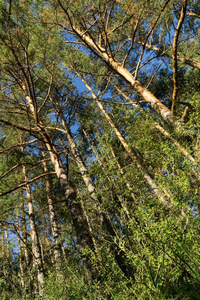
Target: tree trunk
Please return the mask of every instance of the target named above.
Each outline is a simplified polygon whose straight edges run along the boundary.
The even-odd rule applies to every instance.
[[[82,257],[83,266],[85,273],[85,277],[87,281],[95,278],[97,274],[97,271],[94,267],[91,260],[91,255],[85,252],[91,251],[95,251],[95,247],[93,242],[93,238],[90,232],[88,224],[84,217],[84,214],[80,202],[76,197],[75,191],[63,167],[60,159],[55,147],[52,142],[51,138],[46,129],[40,120],[35,110],[35,106],[31,97],[26,94],[25,96],[30,110],[33,117],[39,129],[47,148],[56,173],[62,187],[65,193],[69,210],[70,210],[73,223],[76,232],[80,250]],[[85,183],[88,189],[88,190],[94,201],[99,201],[95,193],[95,188],[90,177],[89,177],[87,169],[84,164],[74,141],[70,133],[69,128],[66,127],[66,133],[69,138],[69,141],[71,145],[71,149],[73,154],[79,167]],[[127,277],[132,275],[132,271],[127,273],[124,267],[125,265],[124,260],[122,255],[118,256],[119,251],[121,254],[122,252],[119,247],[115,247],[115,253],[116,259],[121,269]],[[102,215],[107,229],[113,237],[114,231],[112,230],[112,226],[105,215]],[[26,89],[24,87],[22,92],[26,93]],[[63,121],[64,129],[67,124]],[[123,267],[121,261],[123,261]]]
[[[95,94],[94,94],[92,90],[83,78],[77,73],[78,75],[81,79],[90,92],[93,98],[108,122],[115,133],[120,142],[123,146],[126,151],[137,167],[140,171],[145,180],[150,187],[152,191],[158,198],[161,203],[168,208],[169,206],[169,195],[164,191],[160,191],[159,188],[151,176],[147,173],[145,169],[142,165],[138,160],[136,156],[133,152],[129,147],[127,143],[113,122],[110,117],[107,113],[102,104],[97,98]]]
[[[172,137],[168,131],[163,128],[160,124],[155,121],[153,121],[153,123],[156,129],[161,132],[161,134],[168,138],[177,149],[186,157],[193,163],[197,165],[198,164],[197,162],[186,149],[182,146],[181,145],[176,139]],[[145,113],[143,109],[139,107],[139,105],[134,102],[124,93],[115,85],[114,86],[119,94],[123,96],[127,101],[128,102],[139,111],[144,115],[145,115]]]
[[[18,240],[19,256],[19,266],[21,278],[21,284],[22,288],[25,288],[25,284],[24,279],[25,279],[24,272],[24,266],[22,260],[22,247],[21,240],[19,232],[18,232],[17,236]],[[17,217],[17,225],[20,229],[19,216],[19,211],[16,217]]]
[[[35,222],[35,216],[34,209],[31,196],[30,186],[27,183],[26,190],[26,194],[28,205],[28,211],[30,224],[31,234],[32,247],[33,257],[33,266],[35,266],[37,274],[37,278],[40,296],[43,296],[43,290],[44,276],[44,272],[41,255],[41,249],[40,247],[38,235]],[[23,171],[26,183],[28,180],[25,167],[26,166],[23,166]]]
[[[1,231],[1,235],[2,251],[2,256],[5,257],[6,257],[5,241],[4,227],[3,229],[2,227]],[[2,261],[3,269],[3,273],[5,280],[7,275],[6,272],[6,261],[4,260]]]
[[[54,250],[54,257],[56,268],[58,279],[64,279],[64,278],[61,271],[62,260],[61,257],[61,245],[59,240],[60,234],[54,206],[53,201],[51,197],[51,193],[49,176],[46,176],[45,178],[46,188],[46,192],[48,204],[49,212],[51,227],[52,234],[53,238]],[[44,172],[48,173],[48,169],[46,161],[44,161],[43,164]],[[42,150],[42,154],[44,157],[44,153]]]
[[[69,143],[71,151],[76,162],[80,172],[83,180],[90,196],[93,201],[93,204],[96,211],[96,216],[97,214],[100,218],[99,222],[100,224],[102,223],[101,214],[101,209],[99,204],[99,200],[96,194],[95,187],[92,180],[90,176],[87,168],[81,156],[73,137],[69,126],[66,122],[65,118],[61,110],[59,110],[59,115]]]
[[[85,272],[85,276],[87,281],[93,278],[95,278],[96,272],[92,264],[91,255],[86,253],[88,248],[90,251],[94,251],[94,246],[87,223],[84,217],[80,202],[78,200],[74,188],[72,184],[69,180],[65,170],[64,169],[60,158],[50,136],[45,127],[39,118],[38,113],[37,115],[36,100],[27,95],[25,85],[23,87],[23,92],[25,96],[27,102],[32,116],[33,117],[42,137],[47,149],[50,156],[51,161],[53,165],[61,186],[64,192],[69,210],[70,211],[73,223],[77,236],[78,242],[82,256],[83,265]]]
[[[90,144],[94,154],[96,157],[98,162],[101,167],[103,172],[110,183],[115,182],[116,185],[117,183],[115,179],[116,178],[111,178],[107,176],[106,172],[106,168],[104,167],[102,162],[99,157],[96,150],[90,140],[88,136],[88,135],[84,129],[83,128],[83,132],[87,140]],[[121,199],[117,196],[122,207],[128,219],[130,218],[130,215],[128,209]],[[127,184],[126,185],[131,194],[132,198],[133,198],[134,202],[136,202],[136,198],[131,189],[130,185],[126,180]],[[121,169],[120,173],[124,175],[124,173],[121,167],[118,165],[118,169],[120,167]],[[125,176],[122,177],[125,179],[127,178],[124,178]],[[127,185],[128,183],[128,187]]]
[[[144,87],[142,85],[138,80],[135,80],[134,76],[120,63],[114,59],[111,55],[108,55],[107,51],[98,43],[93,40],[86,32],[82,31],[77,27],[72,25],[72,29],[76,34],[84,43],[88,48],[92,50],[95,55],[99,57],[118,75],[122,78],[133,88],[141,95],[145,102],[149,104],[152,108],[160,114],[165,121],[172,124],[173,125],[177,125],[174,119],[172,112],[158,99],[147,89]]]
[[[74,227],[76,232],[79,245],[81,253],[82,253],[83,265],[85,271],[86,279],[87,280],[94,278],[96,272],[95,271],[91,261],[90,255],[83,254],[86,249],[94,250],[94,246],[91,235],[89,230],[88,225],[84,217],[80,202],[79,201],[76,196],[76,193],[71,183],[68,179],[67,175],[63,167],[60,159],[55,149],[49,141],[50,137],[48,135],[48,141],[46,135],[47,134],[43,135],[50,157],[55,169],[57,176],[64,191],[67,202],[68,207],[71,214],[72,219]]]
[[[101,199],[98,198],[96,194],[95,187],[89,174],[88,170],[83,161],[75,142],[73,138],[69,127],[66,123],[64,116],[61,111],[59,115],[60,117],[68,139],[72,153],[75,159],[83,178],[85,184],[91,197],[94,201],[95,205],[98,205],[98,210],[99,214],[102,218],[101,223],[105,223],[104,224],[111,237],[116,237],[116,235],[112,227],[111,222],[104,212],[103,213],[99,204],[100,202],[101,204]],[[125,253],[121,250],[116,245],[111,247],[114,254],[116,260],[120,268],[125,275],[126,276],[132,276],[133,278],[133,269],[128,267],[125,261]],[[96,249],[96,252],[98,256],[98,249]],[[94,245],[96,244],[94,240]]]
[[[28,244],[26,229],[26,221],[25,217],[24,202],[23,202],[21,206],[21,218],[22,234],[22,238],[23,242],[22,249],[24,253],[25,261],[26,268],[24,269],[27,269],[30,263],[29,253]]]

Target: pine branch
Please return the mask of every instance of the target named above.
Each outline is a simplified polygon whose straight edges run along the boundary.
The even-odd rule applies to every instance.
[[[26,165],[36,166],[45,161],[49,161],[51,159],[45,159],[43,160],[38,162],[34,164],[35,163],[27,162],[22,162],[14,166],[9,170],[2,175],[0,176],[0,180],[6,176],[14,170],[21,166]]]
[[[0,197],[7,195],[27,185],[28,184],[29,184],[43,177],[56,174],[56,172],[47,172],[49,173],[44,173],[30,180],[25,182],[26,183],[23,183],[8,191],[1,194],[0,193]]]

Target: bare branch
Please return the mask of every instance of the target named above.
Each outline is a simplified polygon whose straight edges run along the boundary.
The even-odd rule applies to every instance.
[[[122,65],[124,68],[127,59],[132,49],[134,43],[136,32],[137,31],[140,20],[143,10],[141,10],[141,11],[135,25],[134,31],[131,39],[131,44],[127,52],[123,61]]]
[[[39,108],[38,110],[38,114],[39,114],[41,110],[47,101],[49,97],[51,91],[53,80],[53,76],[54,75],[50,74],[51,76],[49,85],[48,89],[47,94],[43,102]],[[53,70],[54,67],[54,63],[52,68]],[[46,67],[47,71],[48,71],[48,70]]]
[[[2,175],[0,176],[0,180],[6,176],[14,170],[21,166],[26,165],[36,166],[45,161],[49,161],[51,159],[45,159],[36,163],[26,162],[22,162],[14,166]]]
[[[147,89],[150,85],[153,79],[157,73],[159,69],[163,62],[163,59],[156,69],[154,73],[150,78],[150,80],[149,80],[147,85],[146,86]]]
[[[200,19],[200,15],[192,11],[188,12],[187,11],[186,15],[193,16]]]
[[[156,19],[153,25],[150,29],[149,32],[148,32],[143,45],[140,57],[135,71],[134,79],[136,80],[139,68],[140,68],[140,66],[143,56],[145,50],[145,46],[147,42],[149,37],[153,31],[157,23],[160,18],[162,13],[165,9],[167,5],[170,1],[171,0],[167,0],[162,8],[159,13],[159,14]]]
[[[1,151],[0,149],[0,154],[10,150],[13,148],[17,147],[26,146],[31,144],[37,141],[37,139],[35,139],[33,140],[28,142],[20,143],[16,144],[6,148],[3,148]]]
[[[163,51],[162,49],[155,46],[149,45],[151,44],[146,43],[145,47],[150,50],[152,50],[158,52],[160,56],[165,56],[171,58],[172,58],[172,54],[169,53],[170,49],[170,48],[167,49]],[[196,61],[183,57],[179,55],[177,55],[177,60],[192,67],[200,69],[200,63]],[[142,44],[143,45],[144,43],[137,40],[136,39],[135,43],[140,44]],[[131,40],[130,37],[129,40]]]
[[[108,31],[108,26],[111,14],[116,3],[116,0],[115,0],[113,1],[112,2],[111,7],[109,11],[108,12],[105,24],[105,29],[107,33]]]
[[[178,40],[182,24],[183,24],[184,20],[186,14],[187,0],[184,0],[182,7],[180,16],[175,32],[173,43],[173,51],[172,56],[173,62],[172,60],[173,72],[173,81],[174,85],[172,99],[172,103],[171,110],[174,114],[176,107],[175,106],[177,98],[178,88],[178,73],[177,58]]]
[[[29,231],[23,228],[21,228],[17,226],[13,223],[8,222],[4,222],[0,220],[0,224],[1,226],[5,226],[12,229],[15,229],[16,232],[17,230],[20,231],[24,232],[29,235],[31,235]]]
[[[29,128],[21,126],[14,124],[7,120],[0,119],[0,123],[2,123],[11,127],[27,132],[31,133],[32,132],[37,132],[38,134],[39,130],[35,128]]]
[[[27,185],[28,184],[29,184],[43,177],[51,175],[55,175],[57,173],[55,172],[47,172],[49,173],[44,173],[30,180],[26,181],[26,182],[21,184],[14,188],[8,191],[1,194],[0,193],[0,197],[7,195]]]

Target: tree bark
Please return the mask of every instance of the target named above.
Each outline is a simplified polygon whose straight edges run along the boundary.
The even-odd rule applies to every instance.
[[[40,296],[43,296],[43,291],[44,275],[44,271],[41,254],[41,250],[35,221],[35,216],[34,209],[32,201],[31,194],[30,186],[27,183],[26,190],[26,194],[28,206],[28,211],[30,224],[31,234],[32,247],[33,259],[33,266],[36,268],[39,291]],[[25,181],[28,181],[25,166],[23,166],[23,170]]]
[[[21,278],[21,285],[23,289],[25,287],[25,283],[24,278],[25,280],[24,271],[24,266],[22,260],[22,247],[21,240],[19,234],[17,234],[18,241],[19,255],[19,266]],[[19,216],[19,211],[16,217],[17,217],[17,225],[20,229]]]
[[[30,224],[31,234],[32,247],[33,257],[33,266],[35,266],[36,267],[38,284],[39,286],[39,293],[42,297],[43,293],[43,287],[42,287],[44,280],[44,272],[41,254],[41,249],[40,245],[37,231],[35,221],[35,216],[34,209],[32,201],[30,188],[28,184],[26,188],[26,189],[28,205],[28,211]],[[25,180],[27,180],[27,176],[25,174]]]
[[[60,117],[68,139],[72,153],[75,159],[81,173],[84,182],[86,186],[91,197],[94,201],[95,206],[97,206],[98,212],[98,213],[101,217],[101,221],[99,222],[104,223],[104,224],[111,237],[116,237],[116,235],[112,227],[111,221],[109,219],[106,215],[107,214],[103,213],[99,204],[102,202],[100,198],[98,198],[96,194],[96,190],[88,171],[88,170],[83,161],[79,151],[73,138],[70,129],[65,120],[64,116],[61,111],[62,110],[59,110],[60,114],[59,115]],[[117,245],[111,247],[117,263],[124,274],[124,275],[128,277],[130,276],[134,277],[133,272],[134,274],[133,269],[126,264],[125,260],[126,254],[116,246]],[[95,249],[99,259],[99,252],[97,248]],[[96,242],[94,241],[94,245],[96,245]],[[88,224],[91,224],[90,223],[88,219]],[[93,236],[91,232],[91,237]]]
[[[171,136],[169,132],[165,129],[158,123],[155,121],[153,121],[153,123],[156,129],[161,132],[161,134],[168,138],[175,147],[186,157],[193,163],[197,165],[198,163],[195,159],[195,158],[191,156],[191,155],[176,139]],[[123,92],[115,85],[114,86],[118,93],[124,97],[127,101],[128,102],[139,111],[144,115],[145,115],[145,113],[143,109],[139,107],[139,105],[134,102]]]
[[[80,172],[83,180],[90,196],[93,201],[93,204],[96,211],[96,218],[99,217],[99,224],[100,226],[102,222],[101,215],[101,209],[99,204],[99,200],[96,194],[95,187],[92,180],[90,176],[87,168],[81,156],[73,137],[69,126],[66,122],[66,120],[60,108],[59,111],[59,116],[61,120],[65,133],[69,142],[70,148],[74,158],[76,162]]]
[[[29,253],[28,244],[26,229],[26,221],[25,217],[24,202],[23,202],[21,206],[21,218],[22,234],[23,244],[22,249],[24,253],[26,269],[27,269],[30,263]]]
[[[137,80],[135,80],[134,76],[119,62],[117,61],[110,55],[107,52],[98,42],[94,42],[94,38],[93,40],[85,31],[80,30],[77,26],[73,25],[71,25],[74,32],[84,43],[95,55],[99,57],[118,75],[122,78],[137,92],[141,95],[145,102],[149,104],[154,110],[158,112],[165,121],[172,124],[174,126],[179,125],[181,125],[176,123],[172,113],[163,103],[152,94],[149,90],[142,86],[142,84]]]
[[[174,85],[172,99],[172,103],[171,110],[173,114],[175,114],[177,98],[178,94],[178,67],[177,60],[178,42],[178,38],[180,33],[181,27],[183,23],[185,17],[187,4],[187,0],[184,0],[183,3],[179,20],[176,28],[175,31],[172,49],[172,57],[173,75],[173,81]]]
[[[88,248],[90,251],[94,251],[94,246],[90,232],[88,228],[88,225],[84,217],[80,202],[79,201],[76,196],[76,193],[72,184],[68,179],[66,172],[63,167],[61,160],[57,152],[56,148],[53,144],[51,137],[44,126],[39,117],[36,110],[36,100],[27,95],[25,85],[23,85],[23,91],[30,110],[31,114],[34,119],[36,124],[45,144],[49,154],[57,176],[66,198],[67,205],[69,209],[73,223],[77,236],[79,246],[82,256],[83,266],[85,273],[86,280],[88,281],[95,277],[96,271],[92,264],[91,255],[86,253]]]
[[[145,180],[150,187],[152,191],[158,198],[161,203],[167,208],[169,207],[169,200],[170,202],[169,195],[164,191],[160,191],[159,187],[157,185],[154,181],[152,177],[147,173],[145,169],[142,165],[138,160],[136,156],[130,148],[120,132],[119,131],[104,108],[101,102],[98,100],[96,95],[95,95],[90,87],[84,79],[77,73],[78,75],[81,79],[90,92],[93,98],[108,122],[115,133],[120,142],[123,146],[126,151],[137,167],[140,171]]]
[[[61,244],[59,240],[60,234],[60,233],[56,216],[55,209],[51,195],[50,181],[49,176],[46,176],[45,179],[46,188],[46,192],[48,204],[50,220],[54,246],[54,258],[56,267],[57,275],[58,279],[64,279],[61,269],[62,262],[61,249]],[[47,162],[45,160],[43,163],[43,168],[45,173],[49,173],[48,172]],[[42,150],[42,154],[44,157],[44,153]]]
[[[1,235],[2,251],[3,257],[6,257],[5,241],[5,239],[4,228],[2,228],[1,231]],[[5,280],[7,275],[6,272],[6,264],[5,259],[2,263],[3,267],[3,273]]]

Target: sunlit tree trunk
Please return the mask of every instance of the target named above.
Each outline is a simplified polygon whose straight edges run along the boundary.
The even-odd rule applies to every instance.
[[[196,164],[198,164],[197,160],[187,151],[187,149],[182,146],[176,139],[172,137],[168,131],[161,126],[158,122],[154,121],[153,120],[153,124],[158,131],[160,131],[161,134],[170,140],[173,145],[186,157],[193,163]],[[140,109],[139,105],[132,101],[125,93],[121,91],[122,90],[115,85],[114,86],[118,93],[124,97],[127,101],[129,103],[144,115],[145,115],[145,111],[141,108]]]
[[[106,168],[103,164],[94,146],[90,140],[88,136],[88,135],[84,129],[83,128],[83,132],[87,140],[90,145],[93,152],[95,156],[96,157],[99,164],[102,169],[103,172],[110,183],[115,182],[116,185],[117,183],[116,181],[113,177],[112,179],[107,175]],[[120,168],[120,173],[123,174],[123,177],[126,181],[126,185],[135,203],[136,199],[136,198],[130,186],[130,185],[126,179],[124,175],[124,173],[121,167],[117,161],[118,165],[118,168]],[[130,218],[129,210],[128,209],[124,202],[118,197],[120,203],[128,219]],[[114,157],[115,159],[115,156]]]
[[[95,202],[94,203],[98,205],[98,211],[102,219],[101,224],[103,221],[104,225],[105,223],[106,229],[109,233],[111,237],[116,237],[116,234],[112,227],[111,221],[108,216],[104,213],[103,213],[99,204],[99,201],[101,204],[101,199],[98,199],[97,195],[96,194],[95,187],[90,176],[86,166],[85,165],[83,161],[79,151],[73,138],[69,127],[66,123],[64,116],[61,111],[59,115],[60,117],[68,139],[72,153],[75,158],[77,164],[82,175],[83,180],[86,186],[91,197]],[[112,250],[115,256],[115,258],[119,266],[126,276],[130,276],[133,272],[129,270],[128,272],[127,264],[125,262],[125,253],[121,253],[123,252],[116,246],[112,246]],[[89,229],[92,230],[92,228],[90,225],[90,221],[89,224]],[[98,256],[98,249],[96,249],[96,252]],[[94,240],[94,245],[96,245],[96,243]],[[86,217],[87,219],[87,215],[86,213]],[[92,237],[92,232],[91,235]]]
[[[80,154],[79,150],[73,137],[69,126],[66,121],[61,109],[59,109],[59,116],[61,120],[65,133],[69,142],[70,147],[73,157],[74,157],[81,174],[86,187],[90,196],[93,201],[94,208],[95,208],[97,212],[96,213],[100,218],[99,222],[102,223],[101,216],[101,209],[99,204],[99,200],[96,194],[95,187],[92,180],[90,176],[87,168]]]
[[[33,255],[33,265],[36,269],[37,274],[37,278],[39,289],[39,293],[42,297],[43,293],[44,273],[43,264],[42,262],[41,251],[38,235],[36,226],[35,221],[35,216],[34,209],[32,201],[30,187],[27,183],[26,188],[26,193],[28,208],[29,219],[31,232],[32,251]],[[27,182],[28,180],[26,172],[25,166],[23,166],[23,170],[25,181]]]
[[[92,263],[90,254],[84,254],[89,251],[85,249],[89,249],[94,252],[94,246],[91,235],[89,231],[87,222],[84,218],[82,209],[80,203],[76,197],[76,193],[74,188],[72,184],[69,180],[60,158],[48,132],[43,124],[39,118],[37,111],[37,106],[34,98],[27,95],[25,86],[23,86],[23,91],[31,113],[39,130],[47,149],[52,163],[54,167],[55,171],[65,195],[66,199],[67,205],[71,214],[73,225],[75,229],[77,235],[78,243],[82,254],[83,268],[84,266],[86,280],[89,280],[95,277],[96,271]]]
[[[120,142],[137,167],[140,171],[145,180],[150,187],[153,193],[157,196],[161,203],[163,203],[168,209],[169,205],[169,194],[165,193],[165,191],[161,191],[158,186],[154,181],[152,177],[147,173],[145,169],[142,165],[138,160],[137,157],[130,148],[125,140],[122,135],[116,127],[112,120],[104,108],[102,104],[98,99],[91,88],[83,78],[77,72],[77,74],[81,79],[90,92],[94,100],[98,106],[108,122],[115,133]]]
[[[22,246],[22,250],[24,254],[25,260],[26,269],[27,269],[30,263],[29,253],[28,244],[26,229],[26,225],[25,210],[25,204],[24,201],[21,205],[21,220],[22,234],[22,238],[23,242]]]
[[[5,228],[5,234],[6,248],[6,257],[8,262],[10,262],[10,248],[9,244],[8,231],[6,226]]]
[[[46,176],[45,179],[46,188],[46,192],[48,204],[50,220],[54,246],[54,257],[56,268],[58,279],[59,277],[61,278],[62,277],[61,268],[62,261],[61,254],[61,245],[59,240],[60,234],[57,220],[56,216],[55,209],[51,195],[50,181],[49,176]],[[46,161],[44,161],[43,164],[44,172],[48,173],[48,169]],[[42,152],[43,157],[44,156],[44,152]]]
[[[65,9],[60,0],[57,1],[65,13],[68,20],[69,25],[73,31],[83,42],[87,48],[88,48],[97,56],[109,66],[112,70],[129,84],[135,91],[141,95],[145,102],[149,104],[152,108],[160,114],[164,120],[172,124],[172,125],[176,125],[172,112],[158,99],[147,89],[137,80],[134,77],[129,71],[129,70],[124,67],[123,64],[114,59],[111,53],[107,52],[105,48],[101,46],[101,44],[93,39],[91,35],[88,34],[88,30],[81,30],[74,22],[73,18],[71,18],[67,10]]]
[[[19,255],[19,266],[21,278],[21,285],[23,289],[25,286],[24,278],[25,280],[24,271],[24,267],[22,259],[22,242],[20,237],[20,233],[18,231],[17,237],[18,241]],[[18,211],[17,218],[17,225],[20,229],[19,217],[19,213]]]

